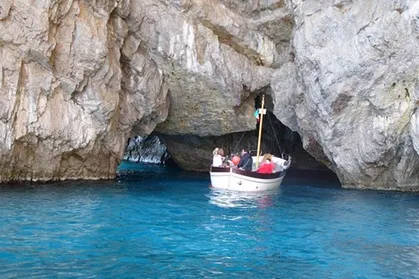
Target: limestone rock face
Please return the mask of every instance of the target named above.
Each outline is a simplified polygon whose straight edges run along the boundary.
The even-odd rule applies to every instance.
[[[246,27],[249,23],[246,18],[213,1],[165,1],[143,0],[131,5],[132,23],[142,22],[141,26],[129,28],[139,28],[132,36],[139,36],[145,40],[144,46],[158,66],[166,75],[169,88],[170,107],[168,120],[156,127],[158,132],[174,135],[187,135],[191,134],[200,136],[219,135],[239,131],[254,129],[254,92],[269,85],[272,69],[261,65],[273,65],[278,58],[274,42],[261,33]]]
[[[128,136],[147,135],[154,131],[166,136],[174,160],[186,162],[185,168],[193,169],[176,146],[187,146],[187,141],[193,139],[195,151],[202,155],[216,147],[217,137],[255,129],[255,96],[265,93],[272,100],[267,106],[282,123],[300,134],[304,147],[310,154],[336,172],[345,187],[354,187],[411,190],[419,190],[419,80],[419,2],[406,0],[347,1],[283,0],[108,0],[95,1],[79,0],[0,0],[0,181],[114,177],[117,164],[121,160]]]
[[[419,42],[419,3],[415,1],[377,1],[367,3],[362,1],[322,2],[314,1],[292,1],[291,5],[294,12],[296,25],[292,42],[296,59],[291,63],[286,64],[275,73],[271,83],[274,91],[275,113],[282,122],[302,135],[305,149],[319,160],[327,159],[345,187],[396,189],[418,189],[419,180],[418,131],[417,107],[418,101],[419,50],[417,46]]]
[[[17,180],[41,180],[89,178],[93,179],[114,177],[117,165],[121,158],[129,134],[133,128],[147,132],[153,129],[159,120],[167,115],[167,93],[161,73],[153,67],[154,63],[137,57],[135,53],[127,57],[121,64],[121,50],[124,46],[128,30],[127,25],[117,12],[122,4],[118,1],[109,0],[99,1],[46,1],[2,0],[0,4],[0,83],[0,181]],[[142,77],[152,89],[147,92],[152,99],[146,107],[135,85]],[[127,66],[132,69],[130,73],[147,69],[145,76],[137,75],[131,79],[129,74],[122,76]]]

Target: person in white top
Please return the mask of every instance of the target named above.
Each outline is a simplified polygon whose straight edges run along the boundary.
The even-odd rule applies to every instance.
[[[217,167],[221,167],[223,166],[224,154],[223,149],[216,148],[213,152],[213,161],[212,166]]]

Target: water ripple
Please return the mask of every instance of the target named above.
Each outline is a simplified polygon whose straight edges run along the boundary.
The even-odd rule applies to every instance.
[[[121,175],[117,181],[109,182],[48,184],[43,186],[0,186],[0,278],[257,278],[419,278],[419,196],[414,194],[347,190],[332,188],[319,188],[321,181],[312,182],[306,177],[299,183],[298,177],[289,177],[280,190],[262,193],[238,193],[208,189],[208,177],[158,169],[154,174],[152,169],[148,169],[145,176],[138,173]]]

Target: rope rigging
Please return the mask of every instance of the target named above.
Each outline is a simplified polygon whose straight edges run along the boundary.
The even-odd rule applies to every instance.
[[[233,152],[236,152],[237,148],[238,147],[246,132],[247,131],[244,131],[241,137],[238,142],[235,146],[233,150]]]
[[[279,150],[282,156],[283,152],[282,149],[279,143],[275,130],[273,126],[271,118],[269,114],[268,113],[268,117],[271,127],[272,131],[273,131],[276,142],[278,146]]]
[[[271,128],[275,138],[275,141],[277,145],[282,157],[284,157],[284,153],[283,149],[282,149],[275,131],[271,118],[269,113],[267,113],[267,114]],[[241,142],[246,132],[245,130],[242,135],[236,145],[234,146],[233,153],[237,151],[237,149]],[[250,150],[250,147],[249,148]]]

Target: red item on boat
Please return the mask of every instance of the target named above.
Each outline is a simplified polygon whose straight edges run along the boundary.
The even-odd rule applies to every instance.
[[[234,165],[238,165],[238,164],[240,161],[240,157],[238,156],[233,156],[232,161],[232,162]]]
[[[274,168],[274,164],[272,163],[263,163],[257,171],[257,173],[268,174],[273,172]]]

